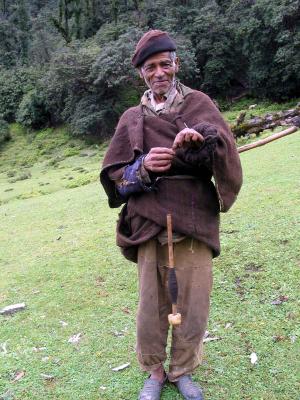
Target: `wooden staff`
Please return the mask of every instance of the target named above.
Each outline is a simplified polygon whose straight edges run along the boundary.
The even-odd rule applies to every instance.
[[[167,214],[167,224],[168,242],[169,262],[168,285],[171,298],[172,302],[172,314],[169,314],[168,317],[169,324],[174,326],[181,324],[181,314],[177,312],[178,285],[176,275],[174,261],[173,245],[172,224],[172,219],[171,214]]]
[[[293,126],[283,131],[282,131],[269,136],[269,137],[259,140],[253,143],[247,144],[238,148],[238,152],[241,153],[245,151],[247,151],[254,148],[262,146],[268,143],[286,136],[295,132],[299,129],[299,127]]]

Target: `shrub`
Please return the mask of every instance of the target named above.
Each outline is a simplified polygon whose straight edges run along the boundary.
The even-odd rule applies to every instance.
[[[9,183],[14,183],[18,181],[26,180],[31,178],[31,173],[29,172],[23,172],[21,173],[17,176],[8,180]]]
[[[36,129],[44,127],[48,123],[50,119],[50,115],[46,107],[45,103],[45,99],[42,93],[35,88],[24,95],[18,109],[17,114],[17,121],[26,127]]]
[[[14,122],[19,105],[25,93],[27,93],[31,90],[36,86],[37,81],[41,75],[41,71],[38,70],[32,67],[28,68],[23,67],[21,68],[17,68],[10,70],[0,70],[0,114],[2,114],[4,119],[9,122]]]
[[[1,144],[6,141],[7,141],[11,138],[9,128],[9,126],[7,122],[0,118],[0,144]]]

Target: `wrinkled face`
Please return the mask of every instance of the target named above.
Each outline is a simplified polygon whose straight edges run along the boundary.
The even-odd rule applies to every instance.
[[[157,97],[160,97],[167,93],[171,87],[176,73],[178,72],[178,57],[173,61],[170,56],[170,52],[169,51],[158,53],[148,58],[140,69],[140,77],[144,79],[144,80],[147,85]]]

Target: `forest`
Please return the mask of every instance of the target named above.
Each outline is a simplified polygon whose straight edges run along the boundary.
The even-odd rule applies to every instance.
[[[280,102],[297,97],[300,93],[300,0],[156,0],[0,0],[0,143],[9,137],[8,123],[17,121],[30,130],[50,126],[66,125],[71,135],[85,137],[96,137],[101,141],[111,135],[121,113],[130,106],[137,104],[145,87],[130,63],[136,42],[147,29],[161,29],[167,31],[176,39],[181,65],[179,79],[186,84],[203,91],[219,101],[221,108],[244,96]]]

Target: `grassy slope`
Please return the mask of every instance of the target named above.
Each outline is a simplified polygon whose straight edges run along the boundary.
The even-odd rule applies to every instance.
[[[0,317],[0,394],[7,393],[6,399],[13,398],[20,400],[35,399],[107,399],[128,400],[135,399],[145,376],[139,373],[134,352],[137,287],[135,266],[124,260],[115,246],[114,231],[118,210],[109,210],[105,196],[96,179],[103,149],[93,147],[83,150],[81,142],[74,142],[70,151],[63,134],[53,131],[53,146],[43,140],[43,134],[30,145],[14,126],[15,142],[8,145],[3,154],[0,166],[1,217],[0,246],[0,306],[25,301],[28,309],[11,317]],[[223,216],[222,237],[223,254],[214,264],[214,286],[209,331],[222,340],[206,343],[204,362],[195,376],[204,388],[208,400],[223,400],[298,399],[299,393],[299,330],[299,258],[296,225],[299,221],[299,202],[296,178],[299,174],[299,132],[265,147],[241,155],[245,177],[243,189],[237,202],[229,213]],[[16,176],[30,170],[32,178],[9,184],[7,173],[14,171]],[[163,400],[180,399],[173,387],[168,387],[162,396]],[[78,345],[68,343],[69,337],[81,331],[82,338]],[[121,372],[112,372],[111,368],[130,361],[131,367]],[[288,296],[288,300],[277,306],[270,303],[281,295]],[[25,376],[17,382],[12,382],[14,372],[25,370]],[[252,367],[249,357],[252,351],[258,354],[258,364]],[[41,374],[53,375],[54,379],[46,380]],[[59,161],[57,156],[76,154]],[[44,147],[43,142],[47,144],[44,156],[39,153]],[[115,336],[116,330],[124,336]],[[68,326],[62,326],[61,321],[67,322]],[[54,146],[60,138],[59,148]],[[7,353],[2,349],[5,342]]]

